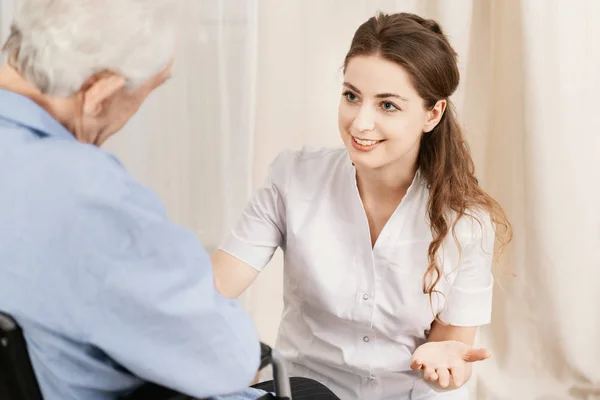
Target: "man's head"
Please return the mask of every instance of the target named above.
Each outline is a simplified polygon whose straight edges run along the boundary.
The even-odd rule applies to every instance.
[[[3,48],[10,62],[0,75],[0,86],[28,95],[43,106],[70,130],[80,140],[99,144],[123,126],[139,108],[146,97],[169,77],[174,54],[181,0],[19,0],[17,4],[10,36]]]

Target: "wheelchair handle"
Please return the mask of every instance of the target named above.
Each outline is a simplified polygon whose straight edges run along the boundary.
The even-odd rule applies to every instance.
[[[272,363],[273,375],[273,381],[275,389],[275,394],[277,399],[286,400],[291,400],[292,396],[290,382],[285,360],[283,356],[276,350],[261,342],[261,362],[260,369],[261,369]]]

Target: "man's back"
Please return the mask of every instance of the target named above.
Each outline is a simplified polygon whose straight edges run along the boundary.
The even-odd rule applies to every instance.
[[[256,333],[249,318],[235,301],[224,299],[215,292],[209,258],[193,234],[169,222],[161,203],[152,192],[135,182],[113,157],[94,146],[78,143],[73,136],[40,107],[27,98],[0,89],[0,183],[3,194],[0,198],[0,309],[13,315],[23,328],[36,374],[46,399],[112,399],[148,380],[201,398],[240,390],[250,382],[258,366],[259,350]]]

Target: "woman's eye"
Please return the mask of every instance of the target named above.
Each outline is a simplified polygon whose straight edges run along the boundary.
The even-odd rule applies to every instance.
[[[398,109],[393,103],[389,102],[385,102],[381,103],[381,106],[384,111],[392,112],[393,111],[397,111]]]
[[[348,101],[352,102],[356,101],[357,97],[354,93],[350,92],[346,92],[342,95],[344,95]]]

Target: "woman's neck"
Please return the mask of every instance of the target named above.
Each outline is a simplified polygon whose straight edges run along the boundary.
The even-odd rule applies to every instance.
[[[364,201],[368,199],[377,199],[381,202],[398,204],[404,196],[412,183],[417,170],[416,162],[412,167],[403,167],[394,165],[390,165],[376,169],[361,168],[360,166],[356,166],[357,183],[359,192],[361,197]]]
[[[396,165],[378,169],[367,169],[357,166],[356,171],[356,176],[359,194],[365,211],[369,226],[371,241],[371,245],[375,246],[376,241],[387,222],[397,208],[407,192],[414,179],[416,171],[416,162],[413,168],[400,168]]]

